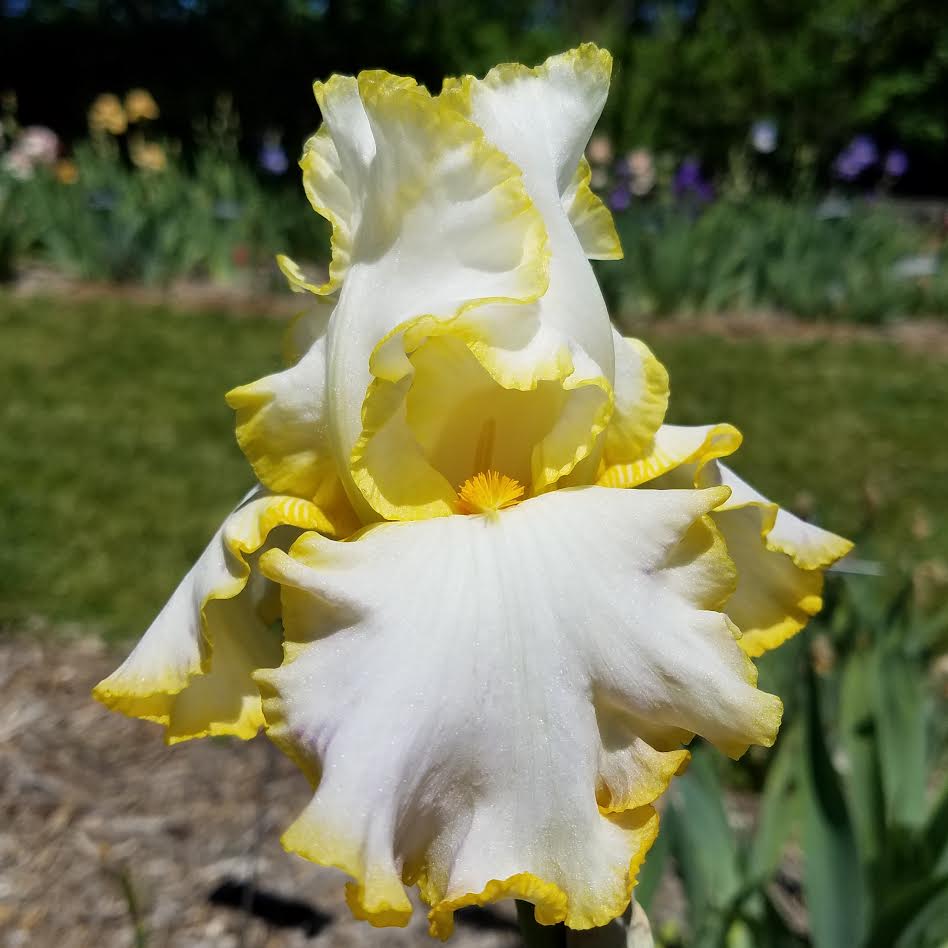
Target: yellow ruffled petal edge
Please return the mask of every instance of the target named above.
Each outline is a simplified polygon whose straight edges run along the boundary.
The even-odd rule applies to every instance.
[[[277,254],[276,259],[278,267],[288,283],[292,291],[298,293],[307,292],[322,295],[332,292],[338,287],[331,282],[322,284],[311,281],[297,263],[285,254]]]
[[[750,630],[743,633],[738,643],[749,658],[757,658],[781,645],[801,631],[808,623],[811,618],[821,611],[823,604],[822,594],[823,576],[821,572],[802,572],[800,596],[794,606],[783,619],[765,628]]]
[[[647,453],[654,437],[664,420],[670,396],[669,373],[646,344],[633,337],[624,337],[615,332],[616,358],[616,408],[605,437],[603,460],[604,471],[618,464],[634,464]],[[640,370],[632,375],[640,376],[641,382],[636,393],[623,393],[623,361],[629,360],[629,352]],[[707,452],[709,438],[698,450]],[[625,394],[631,395],[631,401],[625,402]]]
[[[228,404],[235,412],[235,434],[239,446],[251,465],[258,480],[274,491],[289,493],[313,502],[320,512],[321,522],[320,532],[336,538],[350,535],[359,527],[360,522],[345,493],[332,458],[323,454],[315,442],[292,440],[291,435],[298,434],[289,424],[279,428],[268,414],[269,409],[279,410],[279,395],[273,390],[271,377],[264,378],[227,391],[225,398]],[[288,440],[281,443],[280,436]]]
[[[206,610],[210,601],[231,599],[243,592],[250,574],[250,567],[244,558],[260,549],[270,532],[278,526],[285,525],[322,532],[330,528],[330,524],[316,505],[298,498],[278,496],[270,498],[258,517],[246,520],[240,531],[224,531],[222,541],[227,551],[234,559],[231,579],[206,593],[201,602],[200,615],[203,638],[200,659],[192,663],[183,676],[170,676],[163,672],[151,678],[127,680],[110,676],[95,686],[92,692],[94,698],[110,709],[129,716],[169,726],[174,697],[185,689],[194,677],[210,672],[214,644],[210,636]],[[172,744],[193,738],[214,735],[232,735],[244,739],[251,739],[265,723],[261,709],[247,707],[235,722],[213,722],[204,730],[187,734],[166,735],[166,742]],[[231,523],[241,516],[239,509],[231,517]]]
[[[422,876],[417,879],[422,897],[431,907],[429,917],[429,934],[442,940],[449,938],[454,928],[453,914],[458,909],[474,905],[481,906],[507,898],[523,899],[535,905],[534,916],[538,924],[551,925],[562,923],[573,930],[587,930],[605,925],[622,914],[630,903],[640,869],[648,852],[658,835],[659,815],[652,806],[644,806],[637,809],[611,815],[610,819],[629,833],[636,845],[625,876],[612,891],[604,894],[595,909],[578,911],[571,907],[569,897],[559,886],[530,873],[519,873],[502,880],[491,880],[482,891],[434,902]]]
[[[658,833],[659,817],[655,809],[649,805],[610,814],[608,818],[628,833],[635,846],[625,877],[617,880],[614,888],[604,894],[595,909],[578,910],[571,907],[569,896],[558,885],[527,872],[489,881],[479,893],[468,893],[448,899],[442,898],[424,866],[404,868],[401,882],[406,886],[417,885],[422,898],[430,907],[429,915],[429,934],[442,940],[449,938],[454,928],[454,911],[469,906],[482,906],[507,898],[523,899],[534,904],[536,921],[544,925],[564,923],[570,928],[582,930],[603,926],[623,913],[629,904],[640,868]],[[354,917],[378,927],[404,927],[410,922],[412,907],[404,889],[385,870],[374,874],[371,866],[364,866],[359,845],[336,837],[325,828],[308,825],[304,815],[282,835],[281,842],[286,850],[321,865],[339,869],[353,878],[346,886],[346,901]]]
[[[746,501],[737,503],[726,502],[719,507],[720,511],[730,511],[753,507],[759,514],[761,540],[764,549],[770,553],[788,556],[797,570],[796,601],[786,608],[786,616],[763,628],[744,630],[739,645],[749,657],[756,658],[778,647],[800,632],[823,607],[822,593],[824,582],[823,570],[852,551],[853,543],[849,540],[826,531],[824,541],[815,548],[803,550],[787,542],[775,542],[772,535],[780,508],[776,503],[765,501]]]
[[[600,486],[623,488],[631,488],[655,479],[683,465],[690,464],[696,465],[695,477],[700,472],[701,468],[711,460],[728,456],[738,450],[744,438],[737,428],[727,422],[708,427],[699,444],[678,452],[664,449],[660,443],[660,431],[653,441],[648,453],[637,461],[617,464],[603,464],[596,483]]]
[[[473,88],[480,80],[496,89],[527,78],[546,79],[553,68],[572,68],[576,75],[593,83],[603,83],[608,85],[612,70],[612,57],[610,53],[592,43],[587,42],[571,50],[551,56],[541,65],[531,67],[518,63],[504,63],[494,66],[482,80],[470,75],[445,78],[439,98],[465,114],[470,114]]]
[[[685,749],[673,751],[659,751],[649,748],[652,767],[647,773],[647,777],[635,785],[634,791],[622,797],[615,796],[607,785],[603,783],[597,790],[597,803],[602,814],[620,813],[650,804],[659,798],[669,786],[673,777],[681,775],[686,772],[691,760],[691,753]]]
[[[341,175],[341,163],[328,127],[324,124],[305,142],[303,154],[299,163],[303,173],[304,190],[314,210],[331,224],[329,278],[321,286],[305,282],[298,288],[291,279],[291,286],[295,291],[305,290],[320,295],[329,295],[340,288],[351,260],[352,246],[351,222],[344,217],[345,212],[351,213],[352,200],[350,192]],[[335,80],[342,80],[347,77],[333,77],[327,83],[314,83],[314,94],[321,105],[327,96],[331,95],[336,87]]]
[[[587,257],[596,260],[618,260],[623,258],[624,254],[612,214],[603,202],[591,189],[591,168],[585,157],[580,161],[573,179],[563,197],[564,208]]]

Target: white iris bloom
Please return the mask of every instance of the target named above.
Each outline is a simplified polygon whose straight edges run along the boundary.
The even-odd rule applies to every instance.
[[[622,256],[611,216],[591,190],[583,152],[606,99],[612,60],[587,44],[533,69],[505,64],[480,79],[448,80],[437,98],[409,79],[374,71],[315,85],[324,125],[307,143],[301,163],[306,194],[333,226],[330,279],[318,285],[285,257],[280,264],[296,290],[315,295],[288,333],[288,369],[231,392],[239,441],[261,484],[229,518],[126,662],[97,688],[96,697],[119,711],[164,723],[169,742],[209,734],[254,735],[262,725],[313,781],[313,800],[283,836],[287,849],[350,874],[349,903],[355,915],[380,925],[405,925],[412,911],[404,886],[418,884],[436,936],[450,935],[454,909],[514,895],[535,902],[538,921],[582,928],[604,925],[628,906],[637,870],[659,827],[654,802],[689,759],[683,746],[697,733],[733,756],[773,741],[780,721],[780,700],[756,689],[753,657],[794,634],[820,606],[822,571],[850,545],[779,510],[718,461],[738,448],[741,435],[729,425],[688,428],[663,425],[669,377],[645,345],[615,333],[588,260]]]

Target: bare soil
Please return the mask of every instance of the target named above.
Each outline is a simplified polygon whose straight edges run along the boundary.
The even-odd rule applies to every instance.
[[[31,630],[29,635],[0,634],[0,946],[39,948],[121,948],[141,944],[153,948],[293,948],[305,945],[339,948],[438,944],[428,937],[424,910],[418,909],[407,929],[375,929],[352,918],[343,900],[344,876],[283,852],[277,838],[308,800],[309,786],[293,765],[262,736],[247,744],[230,739],[212,739],[165,747],[158,727],[109,712],[90,698],[90,688],[114,667],[118,657],[94,638],[65,638]],[[459,913],[452,948],[507,948],[519,942],[511,905]]]

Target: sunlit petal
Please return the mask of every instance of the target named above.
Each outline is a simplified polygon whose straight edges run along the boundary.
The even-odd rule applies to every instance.
[[[742,646],[749,655],[756,656],[776,647],[798,632],[822,607],[823,570],[848,553],[853,545],[850,541],[806,522],[779,507],[758,492],[722,463],[713,460],[698,473],[698,486],[725,485],[731,489],[731,496],[712,515],[723,534],[730,554],[738,567],[738,585],[727,605],[727,613],[743,631]]]
[[[623,251],[612,215],[603,202],[591,189],[591,168],[584,156],[580,161],[573,178],[562,195],[562,202],[586,256],[591,259],[602,260],[616,260],[623,258]]]
[[[328,530],[331,526],[315,505],[299,499],[265,494],[255,491],[228,517],[125,662],[94,689],[94,696],[115,711],[164,724],[169,743],[210,734],[231,734],[244,738],[252,737],[263,723],[259,694],[251,676],[257,669],[280,664],[280,633],[269,628],[272,617],[265,615],[268,583],[261,576],[250,577],[257,553],[267,545],[288,544],[302,530]]]
[[[299,762],[317,787],[312,801],[284,837],[286,847],[354,876],[348,899],[356,914],[378,924],[405,924],[411,911],[402,883],[417,883],[430,905],[432,933],[447,936],[454,908],[514,895],[534,900],[539,920],[583,928],[602,924],[624,911],[639,864],[658,827],[651,803],[687,759],[679,744],[697,732],[736,756],[750,743],[771,744],[780,719],[780,701],[755,689],[755,669],[736,643],[734,627],[719,610],[734,585],[733,568],[706,514],[726,498],[727,491],[624,491],[593,488],[555,491],[489,516],[462,516],[374,526],[346,544],[308,533],[286,554],[271,551],[260,562],[266,575],[282,584],[287,657],[281,669],[258,672],[270,735]]]
[[[742,434],[729,423],[702,426],[662,425],[638,459],[606,466],[597,480],[598,485],[612,487],[633,487],[653,481],[677,469],[682,476],[671,486],[684,487],[693,481],[695,471],[714,459],[732,454],[739,448],[742,441]]]
[[[603,471],[622,465],[632,465],[651,454],[655,437],[664,419],[669,397],[669,381],[667,371],[645,344],[635,338],[625,337],[614,331],[616,355],[615,396],[614,413],[606,431],[603,455]],[[708,435],[703,432],[702,444]],[[685,450],[693,450],[690,444]]]

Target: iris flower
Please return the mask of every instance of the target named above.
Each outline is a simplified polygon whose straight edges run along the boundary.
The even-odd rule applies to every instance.
[[[430,932],[445,939],[457,908],[512,896],[534,902],[537,921],[582,929],[607,924],[628,906],[638,869],[659,828],[654,803],[688,761],[687,742],[697,733],[733,757],[776,738],[781,701],[758,690],[752,658],[796,633],[820,606],[822,570],[850,548],[846,541],[797,519],[755,491],[721,462],[742,440],[733,426],[667,426],[668,375],[646,346],[613,330],[589,260],[622,256],[611,216],[591,190],[583,152],[606,98],[612,64],[608,53],[587,44],[533,68],[502,64],[483,78],[448,79],[438,97],[409,79],[375,71],[315,84],[324,124],[306,144],[301,162],[308,200],[333,225],[329,279],[315,282],[288,258],[279,261],[293,287],[311,301],[287,333],[287,369],[229,392],[238,438],[260,483],[229,517],[125,663],[95,691],[110,708],[164,724],[169,743],[214,733],[251,738],[262,726],[313,783],[313,798],[282,838],[286,849],[349,874],[348,901],[354,915],[378,925],[406,925],[412,910],[405,886],[417,885],[429,908]]]

